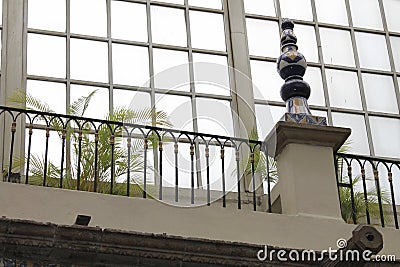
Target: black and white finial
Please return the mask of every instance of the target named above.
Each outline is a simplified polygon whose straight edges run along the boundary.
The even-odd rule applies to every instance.
[[[282,53],[277,60],[277,70],[281,77],[285,82],[281,88],[280,94],[282,98],[286,103],[287,113],[298,114],[306,114],[311,115],[308,105],[307,100],[309,98],[311,90],[309,84],[304,81],[303,78],[307,66],[305,57],[297,51],[298,47],[296,44],[297,42],[297,38],[293,31],[294,23],[288,19],[283,19],[281,25],[281,49]]]

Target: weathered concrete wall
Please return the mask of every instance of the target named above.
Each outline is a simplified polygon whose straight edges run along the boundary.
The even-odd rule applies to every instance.
[[[89,226],[97,226],[104,228],[150,233],[163,234],[185,237],[203,238],[207,239],[240,242],[251,244],[268,245],[289,248],[322,250],[331,247],[336,250],[336,241],[340,238],[349,239],[355,226],[347,224],[340,220],[313,216],[296,216],[255,212],[218,207],[179,208],[167,205],[154,200],[107,195],[85,192],[73,191],[7,183],[0,183],[0,215],[15,219],[22,219],[66,225],[73,225],[77,214],[91,215],[92,219]],[[384,248],[380,254],[393,254],[400,258],[400,231],[389,228],[377,228],[384,236]]]

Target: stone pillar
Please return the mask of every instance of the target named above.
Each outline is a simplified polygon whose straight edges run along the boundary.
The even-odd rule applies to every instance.
[[[277,162],[278,175],[279,179],[276,191],[280,197],[282,213],[289,215],[302,215],[326,217],[341,219],[341,214],[336,176],[334,154],[350,135],[351,129],[326,126],[326,118],[312,115],[307,102],[311,92],[309,84],[303,80],[307,65],[305,57],[298,51],[297,38],[293,31],[294,23],[288,19],[283,19],[281,26],[281,54],[277,60],[277,69],[280,76],[285,81],[281,88],[281,96],[287,107],[286,112],[266,139],[269,155],[274,157]]]
[[[26,15],[25,11],[27,1],[21,0],[8,0],[3,2],[3,8],[2,57],[2,70],[0,92],[0,105],[9,105],[7,99],[12,95],[14,91],[20,89],[25,90],[26,86],[26,35]],[[3,171],[8,172],[11,137],[12,120],[10,115],[0,117],[0,181],[3,181]],[[25,123],[23,118],[17,120],[17,124],[15,136],[14,150],[13,157],[24,158],[24,143]],[[12,171],[17,173],[22,172],[19,168]]]
[[[266,141],[270,155],[274,157],[277,162],[278,175],[279,179],[278,186],[278,193],[280,196],[281,205],[283,214],[292,215],[303,215],[329,217],[337,219],[341,218],[337,184],[334,161],[334,154],[346,140],[352,131],[347,128],[332,127],[292,122],[280,121],[276,125],[272,132],[267,136]]]
[[[233,82],[231,83],[232,89],[232,103],[233,119],[235,130],[235,135],[242,138],[249,139],[258,139],[254,135],[257,129],[256,125],[253,86],[251,79],[251,71],[249,59],[249,53],[246,29],[245,20],[245,13],[243,1],[225,1],[225,10],[228,12],[226,18],[228,20],[230,31],[231,47],[227,49],[232,55],[230,72]],[[244,175],[241,180],[241,191],[249,192],[253,191],[252,175]],[[247,162],[247,167],[250,167],[250,151],[243,146],[240,152],[241,158],[241,162]],[[260,175],[255,174],[255,186],[257,194],[263,194],[262,182]]]

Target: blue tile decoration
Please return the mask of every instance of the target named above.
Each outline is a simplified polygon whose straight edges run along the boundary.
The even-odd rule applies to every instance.
[[[282,116],[281,121],[291,122],[300,123],[306,124],[313,125],[327,126],[327,120],[325,117],[321,117],[307,114],[301,113],[297,114],[291,113],[285,113],[283,117]]]

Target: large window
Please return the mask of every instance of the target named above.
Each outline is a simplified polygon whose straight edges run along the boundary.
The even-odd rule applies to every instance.
[[[252,89],[239,84],[228,67],[244,66],[251,70],[247,74],[252,77],[254,102],[250,103],[258,121],[260,138],[264,137],[285,111],[285,105],[280,97],[280,88],[283,83],[276,71],[276,59],[280,54],[280,33],[279,24],[284,16],[294,19],[300,53],[304,54],[309,65],[304,79],[313,87],[309,103],[314,114],[327,117],[330,125],[351,127],[353,130],[349,152],[393,158],[399,158],[398,150],[390,144],[397,143],[400,103],[399,79],[400,71],[400,22],[396,11],[400,6],[399,0],[253,0],[233,1],[236,9],[245,8],[242,16],[230,16],[228,0],[159,0],[29,0],[21,8],[20,20],[25,19],[26,49],[21,55],[26,61],[26,87],[28,92],[49,103],[54,112],[66,113],[71,102],[95,90],[94,107],[89,108],[86,116],[102,118],[117,107],[128,106],[138,109],[154,107],[169,113],[174,128],[228,135],[235,135],[234,129],[238,128],[231,116],[239,111],[236,93],[246,95]],[[242,30],[234,25],[244,25],[246,46],[234,35]],[[392,134],[382,137],[386,132],[381,129],[390,124]]]
[[[207,130],[202,121],[194,119],[201,114],[203,102],[216,101],[225,106],[230,107],[231,97],[228,73],[228,59],[225,17],[225,12],[221,1],[130,1],[108,0],[29,0],[28,11],[27,56],[27,70],[28,74],[27,91],[40,97],[44,94],[37,87],[48,88],[45,95],[50,99],[55,98],[66,100],[62,105],[50,105],[60,112],[76,99],[89,92],[97,89],[96,97],[101,109],[89,115],[99,118],[119,106],[130,106],[144,108],[154,106],[158,109],[165,108],[163,101],[179,99],[178,103],[187,103],[188,111],[185,118],[170,118],[175,122],[174,127],[197,131],[200,128]],[[225,88],[213,86],[214,73],[209,71],[200,63],[218,64],[219,72],[223,74]],[[227,126],[221,134],[233,135],[231,108],[222,110]],[[169,110],[171,116],[180,117],[182,113]],[[150,101],[142,102],[143,97]],[[212,113],[206,116],[217,116]]]
[[[228,65],[230,41],[226,11],[221,0],[208,1],[184,0],[172,1],[112,0],[28,0],[27,54],[27,92],[47,102],[54,111],[64,114],[74,101],[96,90],[92,102],[84,116],[103,119],[107,114],[122,106],[137,110],[153,108],[167,112],[174,128],[192,131],[208,132],[228,136],[234,136],[231,104],[232,100]],[[165,152],[173,154],[173,147],[166,144]],[[200,157],[201,150],[197,147],[195,156]],[[200,186],[203,179],[197,177]],[[201,170],[201,163],[196,166]],[[186,149],[189,156],[189,145]],[[181,160],[185,160],[185,154]]]

